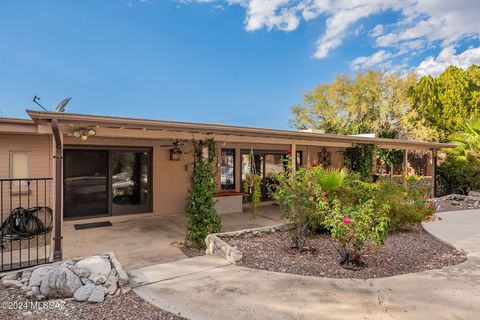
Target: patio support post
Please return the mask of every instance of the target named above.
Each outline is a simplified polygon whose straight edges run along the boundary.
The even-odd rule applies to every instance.
[[[295,172],[296,170],[297,163],[297,159],[296,144],[291,144],[291,148],[292,166],[292,172]]]
[[[406,181],[408,174],[408,155],[409,151],[408,149],[404,149],[403,152],[403,169],[404,183],[406,183]]]
[[[55,191],[54,222],[54,253],[53,255],[54,261],[58,261],[62,260],[62,229],[61,231],[62,223],[62,156],[62,141],[59,130],[58,122],[56,119],[52,119],[51,123],[52,127],[52,130],[55,142],[55,180],[54,178],[55,186]]]
[[[438,149],[433,149],[431,150],[432,162],[432,173],[431,192],[431,197],[434,198],[436,194],[437,188],[437,181],[436,177],[437,173],[437,167],[438,153]]]

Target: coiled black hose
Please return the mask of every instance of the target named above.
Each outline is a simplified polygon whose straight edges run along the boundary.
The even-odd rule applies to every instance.
[[[14,209],[4,222],[1,224],[0,229],[2,237],[0,243],[3,247],[4,242],[19,239],[30,238],[33,236],[48,233],[52,227],[52,209],[48,207],[34,207],[26,209],[22,207],[19,207]],[[38,217],[38,213],[43,210],[45,213],[45,222],[50,221],[47,225]]]

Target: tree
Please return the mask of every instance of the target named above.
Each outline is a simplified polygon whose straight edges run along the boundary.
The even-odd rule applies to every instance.
[[[472,120],[480,115],[480,66],[472,65],[466,70],[453,66],[448,67],[441,75],[436,78],[429,76],[424,76],[411,88],[409,93],[412,99],[412,108],[411,121],[418,121],[428,128],[434,128],[437,132],[437,140],[447,140],[449,135],[453,133],[461,130],[465,119]]]
[[[323,130],[327,133],[344,134],[350,134],[375,133],[380,136],[390,135],[393,133],[395,137],[404,137],[409,135],[402,126],[402,118],[408,113],[411,102],[408,89],[415,84],[416,78],[414,74],[410,74],[405,77],[394,74],[386,74],[372,71],[363,74],[359,73],[353,78],[343,75],[337,76],[332,83],[321,84],[305,95],[303,104],[294,106],[292,110],[295,117],[292,121],[292,125],[300,130],[310,128]]]

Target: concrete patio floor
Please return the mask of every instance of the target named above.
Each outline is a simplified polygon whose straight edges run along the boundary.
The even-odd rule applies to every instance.
[[[135,292],[146,300],[165,310],[182,315],[190,319],[317,319],[453,319],[479,319],[480,309],[480,209],[470,211],[441,213],[442,220],[426,224],[426,228],[436,236],[468,251],[468,260],[458,265],[434,270],[385,278],[364,280],[354,279],[334,279],[302,276],[258,270],[235,266],[218,257],[205,256],[187,259],[136,270],[130,273]],[[468,227],[461,227],[467,223]]]
[[[157,264],[187,258],[177,246],[184,240],[186,227],[186,215],[171,215],[136,219],[127,221],[112,222],[113,226],[81,230],[75,230],[72,223],[66,225],[63,232],[64,236],[63,245],[64,259],[74,258],[107,251],[114,251],[127,271]],[[236,213],[222,214],[222,231],[232,231],[241,229],[275,225],[281,223],[280,211],[277,206],[270,205],[261,207],[254,220],[248,211]]]

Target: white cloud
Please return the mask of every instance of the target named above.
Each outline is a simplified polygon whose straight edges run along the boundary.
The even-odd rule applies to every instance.
[[[462,68],[466,68],[473,64],[480,64],[480,47],[466,49],[466,50],[459,54],[456,54],[456,49],[452,46],[446,46],[440,53],[436,58],[432,56],[427,57],[424,61],[423,60],[415,70],[420,75],[425,75],[429,74],[434,76],[438,76],[447,66],[454,65]]]
[[[216,3],[242,6],[246,10],[245,29],[251,32],[262,29],[272,30],[293,31],[304,21],[320,19],[325,21],[325,32],[318,37],[313,55],[316,59],[322,59],[327,57],[344,42],[347,36],[358,36],[361,32],[355,32],[354,27],[358,30],[358,23],[363,19],[388,12],[398,12],[398,20],[387,24],[378,24],[367,33],[373,38],[375,47],[380,49],[370,57],[369,64],[376,59],[381,51],[383,57],[391,56],[388,60],[403,54],[407,58],[418,54],[424,50],[436,47],[444,48],[451,47],[456,48],[460,42],[467,38],[480,39],[480,0],[320,0],[176,0]],[[352,62],[352,67],[359,64]]]
[[[357,58],[352,61],[351,65],[354,70],[365,70],[379,65],[392,57],[392,54],[384,50],[380,50],[369,56],[362,56]]]

